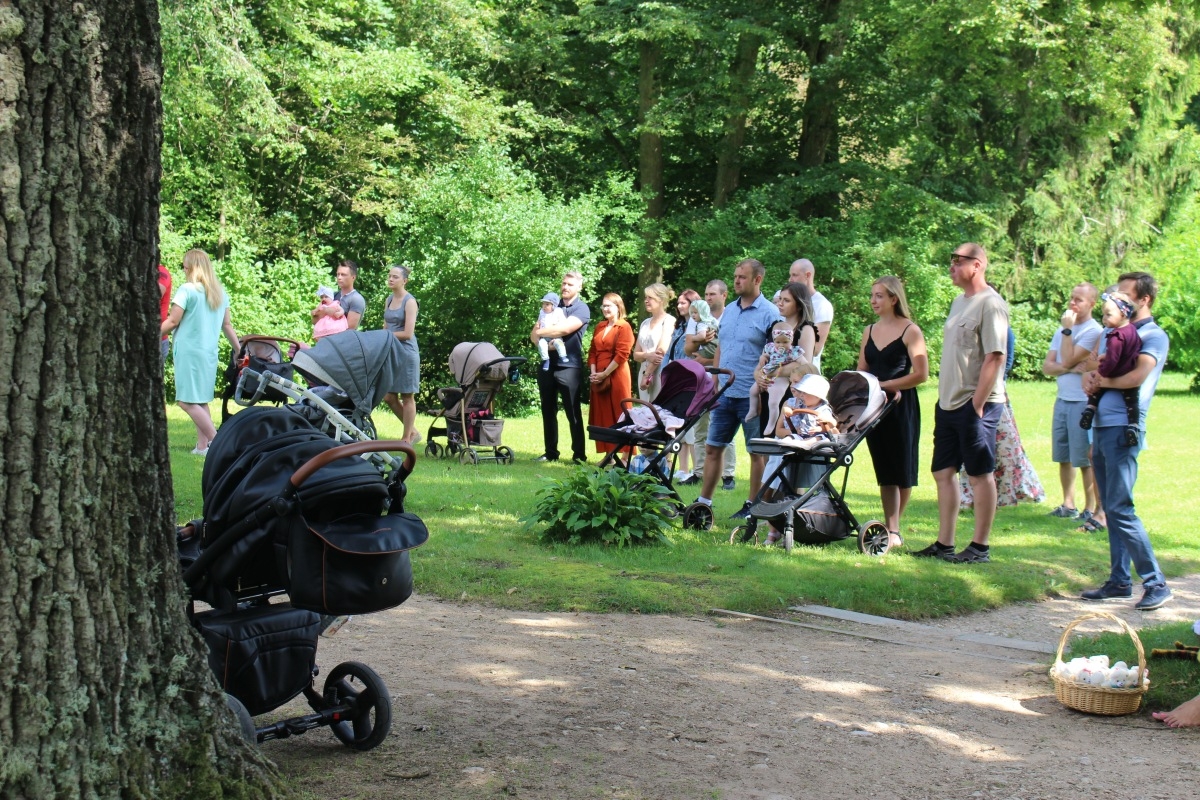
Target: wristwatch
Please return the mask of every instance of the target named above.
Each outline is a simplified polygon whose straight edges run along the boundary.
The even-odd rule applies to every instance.
[[[1061,332],[1063,336],[1071,336],[1072,334],[1072,329],[1070,328],[1063,328]]]

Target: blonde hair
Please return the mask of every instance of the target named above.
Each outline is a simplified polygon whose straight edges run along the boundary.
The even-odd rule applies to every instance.
[[[217,310],[226,296],[223,287],[216,275],[209,257],[206,252],[200,249],[193,249],[184,254],[183,261],[183,269],[188,282],[198,285],[204,293],[210,309]]]
[[[653,283],[645,287],[644,292],[649,293],[655,296],[665,308],[675,297],[674,291],[670,287],[660,283]]]
[[[899,278],[891,275],[881,276],[872,284],[881,286],[894,301],[894,311],[895,315],[902,318],[911,319],[911,313],[907,301],[903,284]]]

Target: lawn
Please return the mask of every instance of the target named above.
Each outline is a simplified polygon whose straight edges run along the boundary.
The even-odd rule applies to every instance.
[[[918,619],[970,612],[1014,602],[1076,592],[1104,580],[1108,561],[1106,536],[1075,532],[1073,523],[1046,516],[1060,500],[1056,466],[1050,460],[1050,426],[1054,383],[1038,382],[1011,386],[1015,413],[1025,445],[1047,491],[1047,503],[999,510],[993,532],[991,565],[954,565],[899,553],[876,558],[861,555],[851,539],[821,548],[799,547],[790,556],[783,551],[728,544],[731,525],[724,520],[744,502],[749,459],[739,458],[737,491],[716,493],[717,526],[711,532],[675,531],[672,545],[620,548],[545,546],[517,521],[532,509],[535,495],[546,479],[562,478],[573,466],[532,462],[542,450],[539,418],[508,419],[503,442],[516,451],[516,463],[504,466],[486,462],[473,467],[422,456],[410,480],[406,508],[424,518],[431,532],[430,542],[413,554],[417,592],[449,599],[464,599],[507,607],[552,610],[694,613],[717,607],[763,614],[797,603],[816,603],[901,618]],[[1136,498],[1167,577],[1200,571],[1200,541],[1186,532],[1200,515],[1200,483],[1192,462],[1200,398],[1187,393],[1187,376],[1165,375],[1150,413],[1149,449],[1141,456]],[[194,444],[192,424],[173,406],[167,411],[178,519],[201,516],[200,480],[202,459],[189,453]],[[933,478],[925,476],[915,491],[902,528],[909,548],[918,549],[933,540],[938,522]],[[861,522],[878,516],[881,511],[866,444],[857,449],[848,487],[848,503]],[[924,426],[921,463],[928,463],[935,390],[929,387],[921,395]],[[384,409],[374,415],[382,437],[400,435],[400,424]],[[967,514],[960,523],[960,546],[968,541],[971,521]],[[684,500],[693,500],[699,487],[683,487]],[[418,422],[423,433],[430,421],[423,416]]]

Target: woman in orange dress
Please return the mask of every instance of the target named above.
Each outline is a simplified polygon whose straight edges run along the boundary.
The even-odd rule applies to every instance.
[[[601,311],[603,318],[594,331],[588,354],[590,383],[589,425],[611,427],[623,412],[621,401],[632,396],[632,383],[628,361],[634,345],[634,333],[626,318],[626,310],[622,299],[614,293],[607,293],[602,300]],[[609,452],[615,448],[614,444],[597,441],[596,446],[597,452]]]

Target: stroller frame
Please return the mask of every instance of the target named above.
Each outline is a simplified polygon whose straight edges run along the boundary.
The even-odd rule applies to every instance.
[[[852,432],[835,434],[832,439],[810,448],[791,447],[774,439],[754,439],[746,446],[751,455],[782,456],[782,461],[771,473],[765,476],[751,504],[746,524],[736,527],[730,537],[730,543],[758,542],[757,531],[760,522],[765,521],[781,529],[784,548],[790,555],[798,536],[803,543],[826,544],[856,535],[860,552],[874,556],[884,555],[890,549],[890,535],[882,521],[873,520],[860,524],[845,500],[850,468],[854,461],[853,451],[897,402],[890,397],[868,421],[854,420]],[[809,529],[800,512],[819,495],[824,495],[849,530],[844,535],[831,535]],[[797,467],[803,464],[822,466],[822,473],[806,491],[801,492],[795,484]],[[776,478],[781,482],[777,493],[783,498],[767,500],[766,496]],[[834,472],[843,469],[840,488],[834,485]]]
[[[711,411],[736,379],[732,370],[704,366],[704,371],[711,376],[724,375],[725,379],[700,411],[684,418],[684,422],[673,435],[668,435],[658,410],[652,403],[636,398],[627,398],[620,401],[624,412],[621,419],[628,419],[628,411],[636,405],[648,407],[656,422],[655,430],[647,432],[626,432],[613,427],[589,426],[589,435],[593,440],[617,445],[599,463],[599,469],[614,467],[628,471],[635,448],[652,451],[643,474],[649,474],[659,482],[672,502],[676,513],[684,513],[686,505],[674,485],[673,478],[686,434],[696,426],[703,415]],[[688,519],[685,513],[684,525],[688,527]]]

